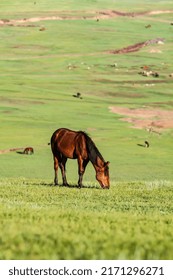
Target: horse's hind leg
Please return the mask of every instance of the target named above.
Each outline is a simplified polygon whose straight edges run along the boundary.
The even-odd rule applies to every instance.
[[[54,169],[55,173],[54,184],[57,185],[58,185],[58,160],[54,155]]]
[[[63,183],[63,186],[69,186],[69,184],[67,182],[66,174],[66,170],[65,165],[66,167],[67,158],[66,157],[62,157],[62,159],[60,163],[59,164],[61,170]]]

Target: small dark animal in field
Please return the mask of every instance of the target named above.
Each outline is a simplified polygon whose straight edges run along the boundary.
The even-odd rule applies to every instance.
[[[80,99],[82,99],[81,94],[82,93],[77,92],[77,94],[72,96]]]
[[[47,29],[44,27],[42,27],[38,30],[41,31],[45,31]]]
[[[145,147],[148,148],[149,148],[149,142],[147,141],[145,141]]]
[[[157,78],[158,76],[159,78],[159,74],[156,72],[155,71],[152,75],[152,76]]]
[[[149,146],[150,146],[148,141],[143,142],[146,144],[136,144],[139,146],[149,148]]]
[[[34,149],[31,147],[26,147],[23,152],[23,154],[25,154],[29,155],[34,154]]]
[[[77,159],[78,163],[78,173],[79,177],[78,182],[78,187],[81,188],[82,186],[82,182],[85,169],[90,160],[96,172],[96,178],[100,184],[103,189],[109,189],[110,185],[109,178],[109,166],[108,168],[109,162],[105,161],[92,140],[85,132],[81,131],[75,131],[65,128],[60,128],[54,132],[51,138],[51,147],[53,155],[54,161],[54,166],[55,176],[54,181],[55,185],[58,185],[58,167],[60,167],[62,175],[63,185],[68,186],[66,175],[66,170],[65,166],[68,158],[73,159]]]
[[[110,67],[116,67],[114,68],[118,67],[118,64],[116,63],[112,64],[111,63]]]
[[[146,25],[145,28],[151,28],[151,27],[150,23],[149,25]]]

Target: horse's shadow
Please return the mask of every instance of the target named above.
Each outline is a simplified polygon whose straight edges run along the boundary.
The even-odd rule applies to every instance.
[[[68,188],[75,188],[80,190],[83,189],[99,189],[99,186],[92,186],[94,185],[88,186],[84,185],[81,187],[80,187],[76,184],[68,184],[67,186],[61,185],[57,186],[60,187],[65,188],[63,187]]]
[[[78,190],[85,189],[99,189],[99,186],[95,186],[91,185],[91,186],[84,185],[81,187],[80,187],[76,184],[69,184],[65,186],[66,185],[60,184],[61,185],[48,184],[49,187],[59,188],[63,188],[76,189],[80,189]]]
[[[82,189],[100,189],[100,187],[98,186],[94,186],[92,185],[88,186],[84,185],[81,187],[80,187],[76,184],[69,184],[66,186],[62,184],[58,185],[54,185],[54,183],[43,183],[45,182],[41,183],[31,182],[32,183],[28,182],[27,181],[26,185],[38,186],[42,186],[54,188],[62,188],[77,189],[81,190]]]

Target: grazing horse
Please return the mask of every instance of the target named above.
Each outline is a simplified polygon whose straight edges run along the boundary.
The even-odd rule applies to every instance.
[[[54,159],[54,164],[55,176],[54,181],[55,185],[58,185],[58,166],[60,167],[62,175],[63,185],[68,186],[66,175],[66,171],[65,166],[68,158],[73,159],[77,159],[78,163],[78,176],[79,174],[78,186],[82,188],[82,181],[84,172],[87,165],[90,160],[96,172],[96,178],[100,184],[103,189],[109,189],[110,185],[109,180],[109,162],[105,162],[105,161],[92,140],[85,132],[81,131],[73,131],[69,129],[65,128],[60,128],[54,132],[51,138],[51,147]]]
[[[34,149],[31,147],[26,147],[23,152],[23,154],[30,154],[30,155],[34,153]]]

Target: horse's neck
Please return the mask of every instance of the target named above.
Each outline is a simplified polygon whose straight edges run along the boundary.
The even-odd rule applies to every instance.
[[[96,162],[93,164],[94,168],[97,170],[103,167],[104,166],[104,162],[101,158],[97,156]]]

